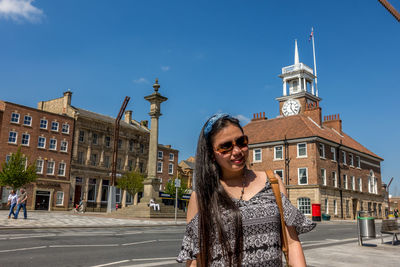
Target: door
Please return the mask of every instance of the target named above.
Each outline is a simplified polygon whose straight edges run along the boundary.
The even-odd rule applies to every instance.
[[[75,186],[74,201],[74,206],[80,203],[81,197],[82,185],[77,185]]]
[[[35,206],[35,210],[49,210],[50,202],[50,192],[48,191],[37,191],[36,193]]]

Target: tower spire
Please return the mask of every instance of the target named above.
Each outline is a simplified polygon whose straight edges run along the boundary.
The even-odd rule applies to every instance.
[[[295,39],[295,54],[294,63],[295,65],[299,64],[299,56],[298,52],[297,39]]]

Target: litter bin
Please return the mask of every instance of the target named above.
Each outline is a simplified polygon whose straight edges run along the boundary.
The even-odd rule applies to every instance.
[[[327,214],[323,213],[322,216],[322,220],[329,221],[331,217],[329,214]]]
[[[375,223],[375,216],[374,218],[372,212],[366,211],[360,211],[358,212],[357,223],[358,227],[359,245],[363,245],[362,240],[364,238],[376,238]]]
[[[312,204],[312,220],[315,221],[321,221],[321,204]]]

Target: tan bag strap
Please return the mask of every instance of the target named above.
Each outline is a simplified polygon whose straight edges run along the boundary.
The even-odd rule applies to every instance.
[[[289,253],[288,240],[287,236],[283,210],[282,199],[279,187],[278,179],[276,178],[274,172],[273,174],[272,170],[267,170],[266,173],[269,180],[276,199],[276,202],[278,206],[280,214],[281,224],[281,234],[282,250],[285,256],[287,266],[289,266]]]

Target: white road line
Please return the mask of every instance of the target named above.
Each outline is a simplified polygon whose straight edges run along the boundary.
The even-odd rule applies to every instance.
[[[160,239],[157,241],[161,242],[165,242],[176,241],[182,241],[182,237],[181,239]]]
[[[42,246],[38,247],[24,248],[15,249],[5,250],[1,250],[0,253],[10,252],[19,251],[31,250],[40,249],[46,248],[46,246]]]
[[[134,259],[130,260],[134,262],[137,261],[150,261],[165,260],[173,260],[177,258],[175,257],[165,257],[161,258],[150,258]]]
[[[93,245],[50,245],[49,248],[66,248],[83,247],[115,247],[120,245],[118,244],[97,244]]]
[[[130,265],[126,265],[122,267],[142,267],[159,266],[166,266],[168,264],[174,264],[178,263],[174,260],[168,260],[170,261],[165,261],[150,263],[138,264]]]
[[[114,262],[98,265],[92,266],[93,267],[100,267],[113,265],[122,263],[129,262],[129,260],[124,260],[120,261]]]
[[[43,237],[52,237],[57,235],[53,234],[47,234],[45,235],[36,235],[26,236],[10,237],[9,240],[24,239],[32,238]]]
[[[155,242],[158,240],[149,240],[147,241],[143,241],[131,243],[127,243],[121,245],[123,246],[127,246],[132,245],[142,244]]]

